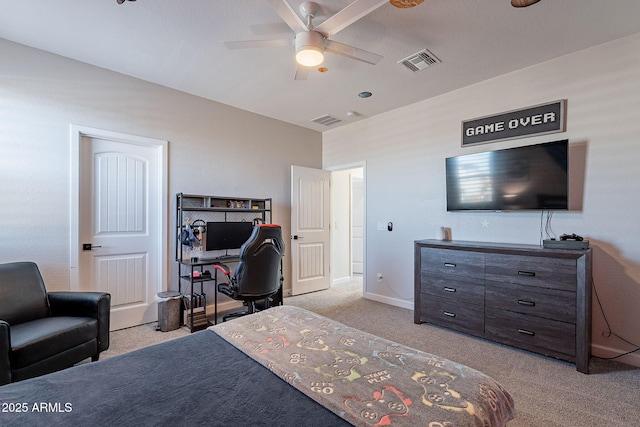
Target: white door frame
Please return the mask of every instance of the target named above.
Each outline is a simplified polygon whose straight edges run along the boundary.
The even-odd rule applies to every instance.
[[[159,211],[149,213],[158,217],[158,228],[156,232],[159,237],[156,250],[157,260],[158,293],[168,289],[168,236],[168,199],[167,195],[168,185],[168,141],[120,133],[78,125],[70,124],[71,144],[70,231],[70,290],[76,291],[81,289],[78,271],[80,246],[79,231],[80,145],[83,137],[98,138],[129,144],[139,145],[156,148],[158,156],[159,186],[158,191]]]
[[[366,205],[367,207],[366,198],[366,181],[367,183],[366,174],[366,161],[362,161],[325,168],[325,170],[332,172],[357,168],[363,168],[363,207],[362,211],[363,217],[363,281],[362,279],[363,286],[363,295],[366,295],[367,285],[367,258],[366,254],[367,248],[366,242],[367,238],[367,224]],[[335,191],[332,187],[330,191]]]

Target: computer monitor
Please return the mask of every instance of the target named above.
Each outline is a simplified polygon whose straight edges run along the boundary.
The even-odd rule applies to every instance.
[[[250,237],[253,230],[253,222],[207,222],[206,229],[205,249],[208,251],[217,250],[226,250],[239,249]]]

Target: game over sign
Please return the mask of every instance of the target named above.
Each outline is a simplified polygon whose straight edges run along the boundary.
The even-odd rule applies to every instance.
[[[550,103],[543,104],[466,121],[462,121],[462,146],[491,142],[498,140],[521,138],[527,136],[562,132],[566,131],[566,100],[561,100]]]

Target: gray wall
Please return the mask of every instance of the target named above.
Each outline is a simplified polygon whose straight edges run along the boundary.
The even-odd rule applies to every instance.
[[[436,237],[438,226],[451,227],[454,240],[540,244],[541,213],[529,212],[494,213],[446,213],[444,159],[452,156],[568,138],[570,142],[571,193],[583,203],[580,211],[554,213],[551,225],[556,234],[577,233],[590,240],[594,255],[594,283],[613,332],[640,345],[640,243],[639,198],[640,180],[640,34],[628,37],[496,78],[384,114],[323,133],[323,167],[329,168],[366,160],[366,267],[365,288],[367,297],[407,308],[413,308],[413,240]],[[461,148],[461,121],[553,101],[568,98],[567,132]],[[612,356],[634,348],[608,333],[602,312],[594,298],[593,313],[593,350],[595,355]],[[394,232],[376,231],[377,223],[395,222]],[[640,367],[640,353],[621,359]],[[429,69],[414,77],[428,79]],[[378,271],[385,277],[382,283],[375,281]]]
[[[50,290],[69,290],[70,124],[160,139],[169,141],[169,254],[167,265],[171,287],[177,288],[173,241],[175,198],[177,192],[247,197],[272,197],[274,204],[273,220],[283,225],[285,236],[290,234],[290,165],[321,168],[321,133],[312,131],[136,79],[0,39],[0,198],[0,262],[30,260],[38,263]],[[288,273],[285,288],[290,288],[290,278]],[[291,271],[288,257],[284,268]]]

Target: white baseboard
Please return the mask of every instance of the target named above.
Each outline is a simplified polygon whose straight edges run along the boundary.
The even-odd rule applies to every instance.
[[[345,277],[344,277],[332,280],[332,286],[335,285],[345,284],[351,282],[351,277],[347,276]]]
[[[407,301],[395,298],[390,298],[390,297],[372,293],[368,292],[364,292],[363,296],[364,298],[384,303],[390,305],[408,309],[410,310],[414,310],[414,303],[411,301]]]
[[[592,344],[592,354],[594,357],[611,358],[619,355],[624,353],[629,350],[624,350],[601,345],[596,344]],[[615,361],[637,367],[640,367],[640,354],[636,352],[616,358]]]

